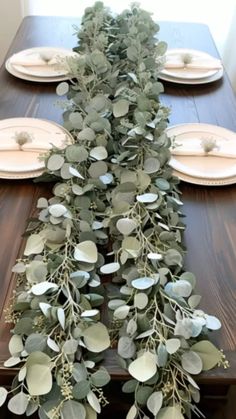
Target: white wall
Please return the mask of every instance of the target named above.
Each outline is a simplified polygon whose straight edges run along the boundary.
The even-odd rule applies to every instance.
[[[0,66],[4,60],[4,58],[11,43],[20,24],[22,19],[22,15],[21,2],[20,0],[0,0]]]
[[[222,55],[225,41],[226,40],[233,11],[235,0],[225,0],[223,1],[209,0],[140,0],[137,2],[145,9],[153,13],[153,18],[158,21],[163,20],[183,21],[196,22],[200,22],[208,24],[219,51]],[[93,5],[96,0],[22,0],[25,14],[52,15],[79,16],[83,14],[84,8]],[[103,3],[109,7],[115,12],[120,12],[130,4],[133,0],[103,0]]]

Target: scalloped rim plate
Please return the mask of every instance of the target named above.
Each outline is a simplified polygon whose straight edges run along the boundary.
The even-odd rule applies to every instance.
[[[7,179],[15,179],[32,178],[38,176],[43,172],[44,166],[44,162],[39,160],[40,152],[14,151],[0,151],[0,177]],[[9,119],[0,120],[0,131],[6,131],[6,135],[11,135],[18,131],[31,131],[36,137],[37,133],[45,133],[51,136],[51,142],[56,146],[60,148],[64,147],[64,141],[71,144],[75,142],[71,134],[60,125],[52,121],[34,118],[7,118]]]
[[[182,173],[177,171],[178,170],[173,170],[173,175],[178,177],[181,181],[184,181],[192,184],[208,186],[222,186],[231,185],[235,183],[236,183],[236,176],[231,177],[222,179],[206,179],[196,178]]]
[[[182,180],[195,180],[191,183],[201,184],[216,185],[231,184],[235,182],[236,178],[236,158],[229,158],[210,156],[195,156],[173,155],[170,160],[169,165],[176,171],[181,174]],[[178,137],[189,135],[189,138],[199,138],[199,142],[202,135],[206,135],[216,139],[219,137],[234,139],[236,140],[236,133],[225,128],[209,124],[195,123],[188,123],[186,124],[180,124],[167,128],[166,132],[169,137],[176,137],[176,141],[178,142]]]

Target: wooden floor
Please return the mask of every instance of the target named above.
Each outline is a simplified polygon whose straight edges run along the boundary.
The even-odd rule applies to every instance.
[[[205,415],[206,419],[236,419],[236,386],[231,386],[228,395],[227,399],[224,397],[216,394],[210,397],[203,397],[199,406],[201,410]],[[108,406],[103,409],[102,415],[99,415],[99,419],[125,419],[128,410],[130,405],[129,397],[120,392],[120,383],[114,383],[111,396],[113,398],[112,402]],[[18,418],[27,419],[26,416],[17,416],[12,414],[7,410],[6,405],[0,409],[0,419],[16,419]],[[30,419],[37,419],[37,416],[31,416]]]

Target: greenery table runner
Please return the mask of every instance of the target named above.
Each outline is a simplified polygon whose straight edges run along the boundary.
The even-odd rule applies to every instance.
[[[40,198],[38,202],[39,216],[29,223],[24,254],[12,269],[16,274],[16,289],[12,304],[5,318],[14,325],[9,345],[10,357],[5,363],[5,367],[20,366],[11,391],[0,387],[0,404],[4,403],[9,394],[8,408],[12,413],[31,415],[38,410],[40,419],[95,419],[107,402],[105,386],[109,383],[110,375],[101,363],[105,349],[117,344],[117,362],[130,373],[130,379],[122,386],[123,392],[133,394],[133,403],[127,413],[127,419],[143,418],[174,419],[190,418],[192,413],[203,416],[196,405],[200,398],[198,386],[193,376],[219,365],[227,368],[224,355],[208,339],[209,332],[220,327],[219,319],[197,308],[201,298],[194,291],[196,281],[193,273],[185,271],[183,265],[184,248],[183,241],[184,226],[177,180],[168,164],[170,157],[170,141],[165,132],[168,122],[169,110],[161,104],[159,97],[164,88],[158,80],[158,74],[163,67],[166,44],[157,40],[158,25],[153,22],[149,14],[135,5],[115,17],[100,2],[86,9],[78,35],[78,56],[67,59],[70,81],[59,84],[56,90],[59,96],[68,96],[59,102],[63,108],[64,125],[73,135],[75,143],[62,150],[54,148],[45,157],[45,174],[41,177],[55,180],[51,199]],[[101,308],[108,303],[109,324],[104,324],[100,318]],[[106,276],[113,279],[104,283]]]

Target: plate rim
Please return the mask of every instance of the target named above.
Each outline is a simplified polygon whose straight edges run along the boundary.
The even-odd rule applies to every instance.
[[[162,72],[160,72],[158,77],[161,81],[162,80],[178,84],[193,85],[205,84],[209,83],[214,82],[222,78],[224,73],[224,69],[223,68],[218,70],[217,71],[214,75],[205,78],[197,79],[180,79],[182,78],[168,76],[162,75]]]
[[[207,128],[206,133],[210,130],[212,135],[214,131],[219,131],[219,134],[222,133],[222,136],[235,136],[235,142],[236,140],[236,132],[232,131],[227,128],[212,124],[202,123],[193,123],[188,123],[176,124],[167,128],[166,129],[166,133],[168,137],[175,135],[179,135],[174,133],[168,136],[168,133],[172,130],[181,129],[187,128],[182,133],[188,132],[191,126],[191,132],[198,128],[202,131]],[[170,159],[169,164],[172,169],[182,174],[192,178],[201,180],[210,181],[221,181],[224,179],[236,178],[236,168],[235,171],[235,175],[231,174],[227,176],[220,177],[214,176],[206,176],[205,174],[197,176],[187,173],[186,171],[182,172],[179,168],[172,165],[173,161],[177,161],[178,163],[178,159],[174,154],[174,157]],[[211,156],[213,159],[217,157]],[[236,158],[232,159],[236,162]]]
[[[12,65],[10,63],[10,59],[9,57],[5,63],[5,68],[8,72],[10,74],[17,78],[27,81],[33,82],[46,83],[59,82],[63,81],[68,80],[70,79],[69,75],[54,77],[42,77],[30,76],[23,73],[21,73],[14,69]]]
[[[208,53],[204,51],[188,48],[169,48],[165,54],[166,55],[169,53],[182,53],[184,54],[189,53],[194,55],[204,56],[207,58],[216,59],[217,61],[217,58]],[[223,64],[221,69],[214,69],[206,71],[206,73],[211,73],[207,75],[203,75],[199,77],[187,77],[187,78],[172,74],[168,74],[170,71],[163,68],[162,72],[165,76],[173,78],[177,78],[183,80],[198,80],[207,78],[211,77],[217,73],[218,71],[223,69]]]
[[[236,183],[236,176],[228,177],[230,178],[216,179],[212,179],[196,178],[192,176],[182,173],[174,169],[173,170],[172,174],[177,177],[182,181],[197,185],[210,186],[222,186],[231,185],[235,183]]]

